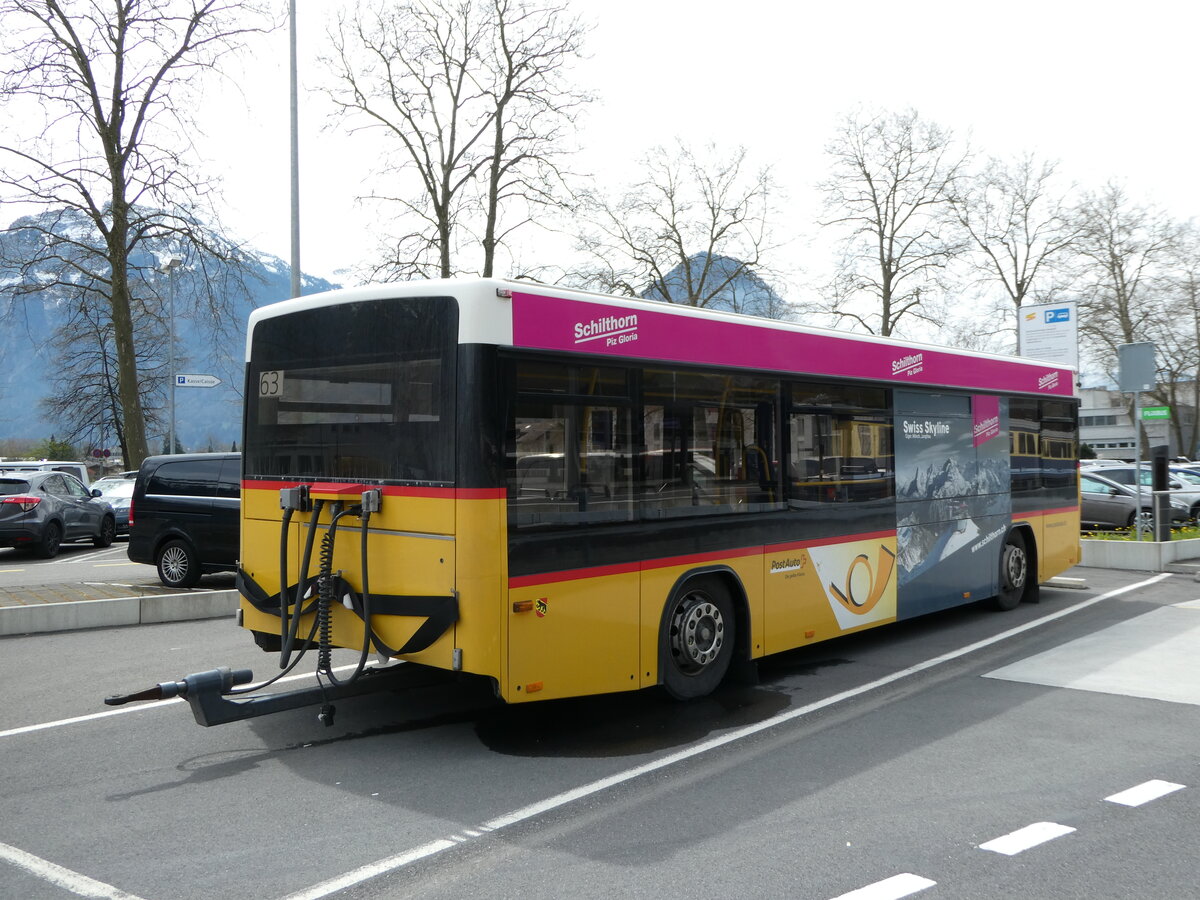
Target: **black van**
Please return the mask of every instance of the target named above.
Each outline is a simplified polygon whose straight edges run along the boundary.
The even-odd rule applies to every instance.
[[[195,453],[146,457],[136,479],[130,511],[130,535],[127,554],[132,561],[157,565],[160,580],[169,587],[189,588],[195,585],[202,574],[235,570],[239,553],[241,453]]]

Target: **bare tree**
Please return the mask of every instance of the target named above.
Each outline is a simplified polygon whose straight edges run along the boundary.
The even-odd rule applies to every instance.
[[[1066,257],[1079,233],[1079,223],[1070,217],[1064,195],[1053,190],[1057,163],[1038,160],[1032,154],[1026,154],[1008,163],[992,157],[978,174],[960,179],[959,190],[951,197],[951,209],[974,249],[974,265],[987,281],[1000,285],[1014,309],[1018,311],[1027,299],[1048,299],[1057,287],[1054,265]]]
[[[1079,238],[1075,246],[1080,294],[1080,334],[1099,362],[1111,372],[1116,372],[1119,345],[1152,339],[1153,326],[1166,314],[1166,300],[1171,286],[1168,275],[1182,236],[1181,226],[1156,207],[1132,200],[1121,185],[1112,181],[1098,191],[1086,193],[1074,213]],[[1143,452],[1148,452],[1147,437],[1140,421],[1137,425]]]
[[[750,171],[744,147],[725,152],[711,144],[698,153],[680,142],[674,149],[655,147],[640,161],[646,175],[613,199],[596,190],[587,196],[582,207],[583,226],[577,244],[588,260],[566,280],[604,291],[690,305],[785,318],[791,310],[763,279],[770,253],[775,248],[772,229],[776,185],[770,167]]]
[[[98,0],[85,4],[69,4],[63,0],[0,0],[5,63],[0,76],[0,99],[23,117],[19,136],[9,129],[0,149],[6,160],[0,172],[0,186],[11,198],[48,210],[74,210],[88,222],[90,234],[53,229],[42,217],[19,226],[43,231],[40,251],[22,264],[42,282],[48,272],[65,292],[82,286],[103,296],[111,324],[122,448],[127,465],[135,466],[148,453],[134,321],[135,300],[131,291],[131,259],[155,241],[201,246],[212,255],[228,254],[228,248],[212,244],[196,228],[192,213],[210,194],[214,186],[187,165],[193,89],[200,75],[256,28],[258,9],[246,0]],[[45,117],[40,122],[28,114],[35,109]]]
[[[934,321],[923,307],[939,290],[941,272],[959,247],[943,225],[968,155],[948,130],[922,120],[914,110],[901,113],[849,114],[826,150],[832,158],[832,173],[821,185],[827,219],[821,224],[844,229],[843,252],[828,311],[840,319],[851,319],[870,332],[888,336],[906,316]]]
[[[1191,458],[1200,446],[1200,234],[1191,223],[1181,228],[1169,272],[1158,286],[1165,293],[1161,313],[1146,321],[1146,338],[1154,341],[1157,351],[1158,383],[1152,395],[1157,402],[1171,408],[1170,426],[1178,448]]]
[[[483,247],[478,269],[486,278],[495,272],[497,250],[512,232],[530,222],[529,208],[559,203],[557,160],[568,148],[567,132],[579,108],[590,99],[570,86],[565,68],[581,51],[586,27],[569,13],[569,5],[518,0],[407,0],[393,4],[376,0],[340,17],[330,36],[332,51],[323,61],[335,79],[327,94],[351,129],[381,130],[395,149],[387,161],[389,171],[414,176],[399,185],[399,193],[374,192],[372,199],[401,208],[400,221],[411,229],[391,240],[387,258],[374,268],[373,276],[396,278],[449,276],[472,267],[464,258],[468,243]]]
[[[42,400],[42,406],[58,424],[60,434],[72,442],[103,446],[107,435],[105,426],[111,423],[112,435],[121,446],[125,446],[118,381],[115,366],[114,327],[100,291],[80,290],[70,302],[65,319],[51,340],[55,361],[52,392]],[[164,394],[158,385],[165,383],[166,367],[161,348],[169,338],[165,330],[156,326],[155,319],[135,301],[132,317],[139,374],[139,397],[149,425],[154,423],[155,400]]]
[[[1100,190],[1086,194],[1073,214],[1077,238],[1074,245],[1081,282],[1081,332],[1103,360],[1115,360],[1118,345],[1147,339],[1147,327],[1163,312],[1166,284],[1164,280],[1182,235],[1180,225],[1154,206],[1132,201],[1121,184],[1111,182]]]

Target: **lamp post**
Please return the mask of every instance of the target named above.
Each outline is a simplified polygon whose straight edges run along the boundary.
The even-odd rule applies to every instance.
[[[168,279],[169,317],[170,322],[169,337],[169,403],[170,417],[168,454],[174,454],[176,444],[175,440],[176,420],[175,393],[175,353],[174,349],[175,335],[175,281],[172,272],[182,264],[183,260],[177,256],[171,256],[159,265],[159,271]]]
[[[289,0],[289,63],[290,85],[290,183],[291,205],[291,264],[290,277],[291,297],[295,298],[301,295],[299,202],[299,150],[298,125],[297,34],[296,7],[295,0]]]

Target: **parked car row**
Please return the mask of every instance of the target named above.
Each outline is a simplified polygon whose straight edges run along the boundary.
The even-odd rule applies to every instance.
[[[1143,490],[1140,495],[1134,487],[1108,477],[1108,467],[1101,468],[1089,468],[1080,472],[1081,526],[1086,527],[1103,527],[1114,528],[1135,526],[1139,519],[1145,528],[1153,525],[1152,495],[1149,489]],[[1180,496],[1170,497],[1170,516],[1172,525],[1181,524],[1194,517],[1188,500]]]
[[[42,558],[51,558],[57,555],[63,543],[89,540],[97,547],[110,547],[116,533],[116,514],[99,490],[90,490],[73,475],[58,471],[31,469],[23,472],[0,475],[0,546],[26,548]]]
[[[15,473],[0,472],[0,546],[24,548],[43,558],[55,557],[63,543],[89,540],[97,547],[109,547],[117,534],[129,533],[128,555],[131,561],[155,565],[162,584],[179,589],[193,587],[203,574],[235,570],[239,551],[240,521],[241,458],[239,453],[157,455],[144,460],[139,470],[101,478],[89,488],[71,473],[31,466]]]

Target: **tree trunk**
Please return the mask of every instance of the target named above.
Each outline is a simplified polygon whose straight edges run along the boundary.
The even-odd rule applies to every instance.
[[[127,207],[118,192],[114,192],[111,227],[108,236],[108,249],[112,272],[110,294],[110,301],[117,360],[118,392],[123,415],[123,449],[126,468],[137,468],[148,453],[144,415],[140,400],[139,375],[136,361],[127,264]]]

